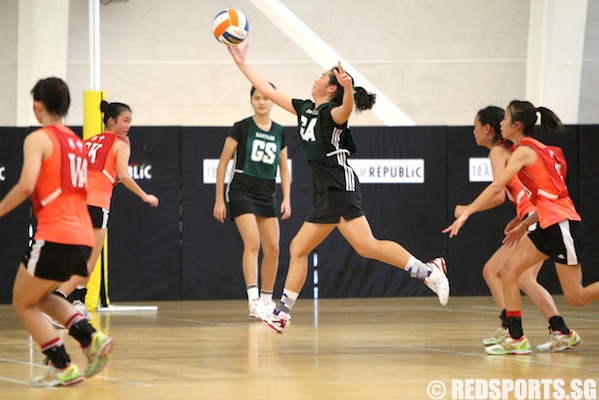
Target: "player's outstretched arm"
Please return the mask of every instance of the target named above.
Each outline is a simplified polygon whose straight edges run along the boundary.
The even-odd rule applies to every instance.
[[[242,48],[235,46],[226,46],[233,59],[240,70],[246,77],[254,87],[266,97],[271,100],[280,107],[293,114],[297,114],[292,104],[291,98],[278,90],[274,89],[270,83],[251,68],[246,61],[246,56],[249,45],[246,45]]]

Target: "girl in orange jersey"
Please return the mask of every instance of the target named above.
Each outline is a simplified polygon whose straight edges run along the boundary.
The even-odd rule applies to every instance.
[[[103,120],[107,130],[85,141],[89,158],[88,193],[87,202],[94,229],[95,242],[87,266],[90,276],[93,270],[101,253],[107,232],[108,221],[113,188],[120,182],[143,201],[153,207],[157,207],[159,203],[157,197],[144,191],[129,174],[128,166],[131,152],[128,134],[131,125],[132,113],[128,105],[116,102],[110,103],[103,100],[99,107],[104,115]],[[74,306],[85,315],[87,319],[92,319],[85,306],[86,287],[90,277],[82,277],[74,276],[69,281],[61,284],[55,293],[64,297],[71,293]]]
[[[478,146],[488,147],[493,176],[498,176],[503,172],[511,154],[512,143],[503,139],[501,133],[500,124],[504,117],[504,110],[498,107],[488,106],[478,112],[475,118],[473,133]],[[500,310],[501,327],[490,337],[483,340],[483,345],[488,346],[498,344],[508,335],[508,321],[506,313],[501,272],[506,264],[513,248],[509,243],[504,243],[488,260],[483,269],[483,275],[495,302]],[[570,334],[570,330],[566,325],[558,310],[549,292],[537,282],[537,276],[543,264],[542,260],[524,271],[517,280],[520,288],[549,322],[550,331],[558,331],[563,334]],[[514,176],[506,185],[506,190],[501,192],[483,209],[489,209],[500,205],[504,203],[506,195],[516,207],[517,216],[506,225],[505,232],[509,231],[534,212],[535,208],[525,194],[518,177]],[[560,351],[566,349],[559,349],[552,346],[553,339],[547,343],[537,346],[537,351]],[[455,218],[459,217],[470,205],[457,205],[455,209]],[[571,348],[583,342],[578,335],[572,330],[575,340],[566,348]],[[535,223],[530,230],[537,228]]]
[[[62,119],[67,112],[70,102],[69,90],[65,82],[58,78],[51,77],[38,81],[32,90],[35,116],[42,127],[28,135],[24,142],[24,161],[19,181],[0,203],[0,217],[9,212],[31,196],[35,216],[38,223],[33,242],[18,269],[13,290],[13,307],[32,337],[40,346],[50,365],[46,375],[36,378],[31,382],[33,386],[47,386],[72,385],[94,375],[103,369],[107,362],[107,357],[113,347],[113,340],[104,334],[95,330],[81,314],[69,302],[51,294],[60,282],[65,282],[73,275],[88,276],[86,265],[94,242],[92,226],[86,204],[87,156],[84,142],[62,123]],[[63,324],[71,335],[80,343],[89,364],[83,375],[71,360],[60,338],[48,320],[44,317],[44,313]]]
[[[547,165],[538,149],[543,144],[532,138],[538,112],[541,116],[541,125],[545,128],[557,132],[566,131],[557,115],[545,107],[534,107],[530,102],[515,100],[508,105],[501,127],[502,136],[515,144],[516,148],[510,157],[504,171],[497,175],[494,180],[461,214],[444,232],[455,237],[470,215],[481,210],[502,191],[514,176],[518,175],[527,194],[538,210],[506,234],[505,242],[514,243],[514,248],[501,273],[509,335],[501,342],[485,349],[488,354],[526,354],[530,352],[530,345],[523,332],[520,290],[518,286],[518,277],[527,269],[540,262],[551,258],[555,263],[557,274],[566,299],[572,306],[581,306],[599,298],[599,281],[583,288],[580,260],[583,250],[583,233],[581,219],[567,193],[564,176],[560,181],[554,180],[550,168],[555,169],[556,165]],[[551,345],[555,352],[570,347],[580,338],[573,331],[568,334],[553,330]],[[527,228],[538,221],[540,227],[526,235]],[[532,178],[526,181],[527,176]]]

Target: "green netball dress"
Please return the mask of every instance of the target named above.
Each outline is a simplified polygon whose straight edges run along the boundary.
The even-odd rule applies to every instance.
[[[232,219],[240,215],[248,213],[263,217],[276,217],[275,195],[276,189],[275,181],[281,152],[286,146],[285,129],[273,121],[269,131],[264,131],[257,126],[251,116],[241,121],[236,122],[228,135],[237,141],[238,145],[234,158],[234,166],[233,175],[227,190],[227,200],[229,204],[230,214]]]

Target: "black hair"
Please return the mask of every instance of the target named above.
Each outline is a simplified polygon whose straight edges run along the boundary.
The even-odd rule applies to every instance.
[[[62,79],[55,77],[49,77],[38,81],[32,89],[31,91],[34,101],[40,101],[49,113],[60,116],[61,117],[67,114],[70,104],[70,95],[68,86]]]
[[[100,104],[100,111],[104,114],[103,121],[107,126],[109,118],[118,119],[118,117],[123,111],[127,111],[132,112],[130,107],[126,104],[117,102],[109,103],[103,99]]]
[[[257,89],[253,86],[252,85],[250,92],[250,96],[251,98]],[[276,87],[273,83],[269,82],[268,82],[275,90],[276,88]]]
[[[559,117],[554,112],[547,108],[543,107],[536,107],[531,103],[527,101],[513,100],[509,104],[506,110],[510,113],[512,122],[520,122],[523,126],[523,134],[527,136],[534,136],[534,127],[537,121],[537,117],[536,113],[539,112],[541,116],[541,126],[549,130],[557,132],[565,132],[566,130]]]
[[[488,124],[494,131],[494,143],[499,142],[503,139],[501,133],[500,122],[504,119],[505,112],[502,108],[495,106],[487,106],[487,107],[478,111],[477,116],[482,125]]]
[[[357,111],[362,111],[371,109],[374,105],[376,101],[376,94],[367,92],[363,87],[354,86],[354,81],[352,76],[348,74],[352,80],[352,84],[354,92],[354,100],[356,107]],[[337,66],[330,69],[331,73],[329,75],[329,83],[336,85],[337,89],[337,93],[332,101],[338,104],[342,104],[342,101],[344,93],[344,88],[339,84],[333,71],[335,70],[339,71]]]

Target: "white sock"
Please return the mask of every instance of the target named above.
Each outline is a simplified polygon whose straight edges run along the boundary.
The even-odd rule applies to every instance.
[[[287,289],[284,289],[280,302],[277,308],[280,311],[289,314],[291,309],[295,303],[295,302],[299,296],[299,293],[294,292]],[[274,313],[277,313],[276,309]]]
[[[261,298],[260,297],[260,295],[259,290],[257,286],[252,286],[248,288],[247,289],[248,300],[250,301]]]
[[[299,297],[299,293],[294,292],[288,289],[284,289],[283,294],[285,296],[290,299],[294,301]]]
[[[431,271],[429,267],[421,261],[417,259],[413,256],[411,256],[406,265],[406,270],[410,275],[410,277],[420,279],[424,279],[429,276]]]
[[[260,294],[260,299],[266,304],[268,304],[272,302],[273,293],[271,292],[265,292],[261,291]]]

